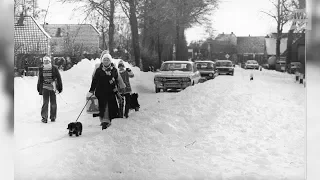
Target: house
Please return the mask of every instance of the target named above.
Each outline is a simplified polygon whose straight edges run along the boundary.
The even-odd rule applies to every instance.
[[[271,57],[272,56],[276,56],[276,39],[271,37],[267,38],[265,38],[265,54],[267,58]],[[287,48],[287,39],[289,38],[282,38],[280,42],[280,54],[282,54]]]
[[[100,34],[97,29],[90,24],[45,24],[43,26],[46,31],[52,38],[51,46],[52,50],[52,56],[72,56],[88,54],[91,55],[99,53],[99,40]]]
[[[264,58],[265,48],[265,37],[263,36],[250,36],[246,37],[237,37],[237,51],[238,61],[239,63],[243,63],[247,61],[248,60],[255,60],[260,64],[264,63],[267,60]]]
[[[208,48],[210,51],[210,57],[213,59],[228,59],[234,61],[234,62],[237,61],[236,51],[238,50],[236,49],[237,43],[237,38],[233,32],[230,33],[232,34],[223,34],[225,33],[220,34],[213,40],[208,40],[207,42],[209,47]],[[228,54],[229,56],[229,58],[224,57]]]
[[[14,19],[14,64],[16,72],[23,69],[27,71],[30,68],[39,66],[41,62],[41,58],[46,55],[50,54],[50,46],[51,36],[44,30],[40,24],[38,24],[34,18],[30,16],[25,16],[22,14],[19,16],[15,16]]]
[[[291,53],[291,57],[290,62],[300,62],[302,66],[300,72],[304,74],[305,74],[305,64],[306,60],[305,55],[306,52],[305,47],[305,34],[301,34],[299,38],[297,38],[293,41]],[[288,51],[287,50],[282,53],[282,56],[287,56]]]

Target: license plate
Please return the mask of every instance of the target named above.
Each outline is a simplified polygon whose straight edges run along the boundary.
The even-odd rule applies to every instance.
[[[165,87],[180,87],[180,85],[175,83],[171,83],[169,84],[165,84]]]

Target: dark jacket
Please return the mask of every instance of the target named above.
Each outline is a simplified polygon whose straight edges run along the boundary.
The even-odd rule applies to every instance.
[[[111,69],[111,75],[107,75],[105,71],[102,68],[102,63],[96,70],[93,78],[89,92],[94,92],[94,93],[98,100],[99,106],[99,115],[102,119],[104,117],[104,113],[106,109],[106,104],[108,104],[108,108],[109,116],[110,120],[118,117],[119,107],[118,109],[118,104],[116,100],[116,96],[118,80],[118,72],[116,68]]]
[[[55,82],[56,80],[56,87],[59,93],[61,93],[63,89],[63,87],[61,77],[58,69],[57,66],[53,65],[52,66],[52,77]],[[39,93],[39,95],[42,95],[43,87],[43,67],[42,65],[39,69],[39,73],[37,86],[37,90]]]

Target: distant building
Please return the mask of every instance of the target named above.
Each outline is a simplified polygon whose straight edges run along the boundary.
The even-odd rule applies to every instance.
[[[77,55],[90,54],[90,55],[94,54],[99,53],[99,40],[100,34],[97,29],[90,24],[45,24],[43,26],[46,31],[52,38],[51,46],[52,48],[52,56],[73,56]]]
[[[249,36],[247,37],[237,37],[237,49],[238,61],[239,63],[243,63],[247,61],[248,60],[255,60],[259,62],[259,63],[263,63],[265,59],[264,60],[265,48],[265,37],[263,36]]]

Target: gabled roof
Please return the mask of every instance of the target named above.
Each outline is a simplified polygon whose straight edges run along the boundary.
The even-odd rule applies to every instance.
[[[267,55],[276,55],[276,39],[272,38],[265,38],[266,46],[266,51]],[[283,38],[281,39],[280,48],[280,54],[282,54],[287,48],[287,38]]]
[[[220,41],[218,40],[224,40],[232,38],[235,38],[236,37],[235,34],[231,33],[232,34],[226,34],[222,33],[224,34],[220,34],[214,39],[216,40]]]
[[[25,26],[33,29],[37,28],[41,29],[40,30],[46,37],[51,38],[51,37],[44,29],[33,17],[29,16],[24,16],[24,22]],[[14,19],[14,24],[15,30],[16,30],[20,29],[15,27],[19,27],[17,22],[20,18],[19,16],[15,16]],[[36,27],[34,26],[35,24],[36,26]]]
[[[49,47],[49,43],[51,38],[49,34],[39,25],[33,17],[29,16],[15,16],[14,19],[14,37],[15,49],[15,53],[20,54],[20,53],[25,54],[48,54],[50,49]],[[23,23],[20,25],[18,22],[20,19],[20,17]]]
[[[263,36],[250,36],[248,37],[237,37],[237,50],[238,54],[251,53],[264,53],[265,47],[265,37]]]
[[[45,24],[47,25],[43,25],[44,29],[53,37],[55,37],[57,32],[57,29],[60,28],[63,36],[67,33],[64,32],[67,32],[75,36],[79,35],[79,32],[88,34],[89,35],[93,32],[94,32],[98,35],[100,35],[99,31],[93,26],[90,24]]]

